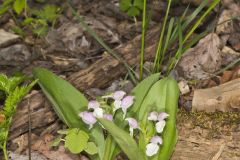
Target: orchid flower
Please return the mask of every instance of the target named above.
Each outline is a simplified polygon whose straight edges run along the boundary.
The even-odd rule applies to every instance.
[[[104,113],[103,118],[110,121],[113,121],[113,115],[109,114],[105,114]]]
[[[104,112],[104,110],[102,108],[98,107],[99,108],[95,108],[93,114],[95,117],[99,118],[103,118]]]
[[[157,120],[159,121],[164,120],[168,117],[170,117],[168,116],[170,115],[165,112],[160,112],[158,115]]]
[[[128,108],[133,105],[134,101],[134,96],[127,96],[122,100],[121,107],[124,114],[123,115],[123,120],[125,118],[126,114]]]
[[[154,125],[156,126],[157,133],[162,133],[164,128],[166,124],[166,123],[165,119],[170,116],[168,115],[170,114],[165,113],[167,112],[162,112],[158,113],[154,111],[155,112],[151,112],[148,117],[148,120],[154,121],[158,122]]]
[[[107,95],[101,97],[103,98],[113,98],[115,100],[120,100],[125,96],[126,92],[119,90],[120,91],[115,91],[114,93]]]
[[[159,145],[163,144],[162,143],[162,138],[159,136],[155,136],[151,138],[150,143],[146,145],[146,155],[150,157],[158,153],[158,151],[160,147]]]
[[[151,112],[148,117],[148,120],[153,121],[157,121],[158,119],[158,114],[155,110],[154,112]]]
[[[166,124],[165,120],[163,120],[158,122],[157,122],[155,126],[156,128],[157,133],[162,133],[164,128]]]
[[[129,127],[130,135],[133,136],[133,133],[134,129],[138,129],[139,127],[137,120],[133,118],[127,118],[124,120],[128,121]]]
[[[91,129],[93,127],[93,123],[94,125],[97,121],[97,120],[93,114],[94,113],[90,112],[84,111],[85,112],[81,112],[79,115],[82,119],[84,123],[88,124],[89,125],[89,129]]]
[[[115,100],[113,104],[114,104],[114,107],[113,112],[114,112],[122,107],[121,106],[122,101],[120,100]]]
[[[100,107],[100,106],[99,102],[98,102],[94,100],[90,101],[89,101],[88,105],[88,109],[95,109]]]
[[[122,100],[123,98],[126,94],[126,92],[119,90],[121,91],[115,91],[113,94],[112,98],[115,100]]]

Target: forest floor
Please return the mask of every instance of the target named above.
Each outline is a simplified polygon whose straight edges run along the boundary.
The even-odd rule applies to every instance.
[[[240,50],[240,19],[238,18],[218,26],[185,54],[179,62],[175,70],[181,93],[179,104],[179,111],[177,116],[178,142],[171,160],[240,160],[240,68],[239,64]],[[19,25],[9,12],[0,18],[0,72],[9,75],[20,72],[31,76],[33,67],[42,67],[47,68],[71,83],[90,98],[120,89],[129,92],[134,86],[127,76],[127,72],[122,64],[110,56],[100,44],[92,37],[88,33],[73,16],[68,6],[62,4],[60,0],[52,0],[48,2],[63,8],[54,27],[49,27],[48,34],[36,38],[26,27],[24,37],[20,36],[13,32],[13,28]],[[83,155],[74,155],[65,150],[62,144],[57,148],[50,148],[49,145],[56,136],[57,130],[65,127],[63,123],[58,119],[50,104],[44,96],[39,87],[34,87],[32,91],[27,95],[18,107],[11,129],[8,146],[10,158],[21,160],[28,159],[28,149],[31,148],[32,160],[69,160],[88,159]],[[139,57],[141,42],[141,16],[134,20],[125,13],[119,10],[115,0],[101,0],[81,1],[73,0],[72,4],[81,16],[83,16],[86,22],[110,47],[119,52],[122,57],[138,72]],[[159,36],[159,25],[162,21],[166,10],[166,3],[157,1],[148,5],[152,12],[146,36],[146,58],[145,67],[149,69]],[[220,23],[234,16],[240,16],[240,5],[238,1],[222,1],[222,6],[214,10],[200,26],[195,33],[198,34],[215,24]],[[170,13],[170,17],[181,16],[190,1],[182,1],[181,5],[174,5]],[[190,13],[200,4],[196,1],[188,7]],[[31,2],[32,7],[43,7],[41,3]],[[209,89],[205,97],[199,97],[204,89]],[[218,99],[223,96],[222,102],[208,101],[210,99]],[[29,128],[31,128],[31,138],[29,138]],[[168,53],[174,52],[174,47]],[[118,159],[124,159],[120,155]],[[29,115],[31,120],[29,125]],[[28,145],[30,140],[31,147]]]

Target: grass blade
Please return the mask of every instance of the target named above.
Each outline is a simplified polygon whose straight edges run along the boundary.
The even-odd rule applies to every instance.
[[[145,37],[146,21],[146,0],[144,0],[143,3],[143,13],[142,18],[143,16],[142,21],[142,30],[141,45],[141,49],[140,64],[140,78],[139,78],[141,82],[143,75],[143,71],[144,55],[145,41]]]
[[[161,53],[163,42],[164,35],[167,21],[169,12],[170,10],[171,5],[172,1],[173,0],[169,0],[168,3],[168,5],[164,20],[164,21],[161,32],[159,41],[157,49],[155,56],[154,65],[154,72],[159,72],[159,66]]]

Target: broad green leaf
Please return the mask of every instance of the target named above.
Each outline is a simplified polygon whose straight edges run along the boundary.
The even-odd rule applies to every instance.
[[[76,128],[75,128],[71,130],[70,130],[68,134],[66,135],[65,140],[65,147],[69,149],[72,153],[76,154],[81,152],[87,147],[88,143],[88,141],[89,137],[87,133],[83,131]]]
[[[152,137],[154,133],[151,129],[156,127],[152,126],[151,128],[151,122],[147,121],[147,119],[149,112],[154,111],[162,111],[167,113],[170,115],[166,121],[166,126],[163,133],[163,144],[161,147],[160,152],[158,156],[155,156],[154,160],[160,160],[158,159],[168,160],[172,154],[174,148],[177,141],[176,118],[176,114],[178,105],[179,91],[177,83],[173,78],[163,78],[155,83],[151,88],[145,98],[140,108],[138,118],[142,125],[145,126],[145,131],[144,135],[141,134],[140,140],[140,145],[142,150],[144,150],[146,146],[147,142],[144,141],[146,137],[144,136],[151,137]]]
[[[166,91],[165,112],[169,114],[169,118],[168,116],[166,123],[166,126],[163,132],[162,139],[163,137],[163,144],[161,147],[157,160],[162,159],[166,160],[170,159],[171,156],[174,150],[175,146],[177,142],[177,136],[176,119],[176,115],[178,108],[179,89],[178,86],[177,82],[172,78],[167,78],[166,86],[167,84]]]
[[[26,0],[15,0],[14,5],[13,3],[13,8],[16,13],[19,14],[21,13],[26,6]]]
[[[90,137],[91,135],[90,139],[95,142],[95,145],[96,143],[98,149],[98,153],[100,160],[103,160],[104,153],[105,147],[105,141],[103,132],[102,128],[98,125],[94,125],[94,126],[91,130]]]
[[[154,110],[155,111],[164,111],[165,109],[165,96],[162,95],[165,93],[166,87],[166,83],[167,79],[166,78],[158,81],[153,85],[144,99],[144,100],[139,110],[138,115],[138,120],[141,121],[146,121],[146,117],[147,117],[149,112]]]
[[[81,93],[69,83],[66,81],[58,77],[58,76],[47,70],[42,68],[34,68],[33,73],[34,77],[39,80],[38,83],[42,89],[44,93],[52,104],[55,110],[59,117],[68,127],[73,128],[82,128],[87,126],[81,121],[79,116],[78,115],[80,112],[86,110],[88,102],[84,95]]]
[[[140,12],[138,8],[133,6],[129,8],[127,12],[128,15],[133,17],[139,15]]]
[[[103,119],[99,119],[100,122],[109,133],[111,135],[122,150],[128,157],[131,160],[144,160],[144,156],[142,152],[139,149],[137,144],[133,138],[128,133],[117,126],[111,121],[110,121]]]
[[[131,0],[120,0],[120,8],[122,11],[126,11],[130,8],[132,4]]]
[[[98,149],[96,145],[94,145],[96,144],[92,142],[88,142],[87,145],[87,147],[83,150],[85,151],[89,154],[92,155],[97,153],[98,151]]]
[[[142,10],[143,8],[143,0],[134,0],[133,6],[134,6]]]
[[[165,160],[169,160],[174,150],[175,146],[177,142],[177,138],[176,119],[176,115],[178,107],[179,90],[178,87],[177,82],[172,78],[165,78],[159,81],[166,81],[158,86],[161,87],[163,91],[161,94],[159,94],[164,102],[165,109],[164,111],[169,114],[169,116],[166,121],[166,125],[164,130],[162,134],[163,141],[163,145],[160,148],[159,154],[151,159],[156,160],[161,160],[161,159]],[[161,109],[162,111],[162,108],[158,108]]]
[[[135,101],[133,105],[130,109],[131,112],[135,114],[137,113],[145,97],[154,83],[155,83],[159,80],[160,74],[161,73],[157,73],[155,74],[154,74],[148,77],[141,82],[132,90],[131,94],[135,96]]]
[[[104,158],[102,159],[107,160],[107,159],[109,160],[114,159],[113,154],[114,151],[116,146],[116,143],[111,135],[108,135],[105,141],[105,147]]]

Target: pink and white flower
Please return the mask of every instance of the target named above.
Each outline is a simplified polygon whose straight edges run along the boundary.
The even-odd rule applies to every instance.
[[[162,138],[159,136],[155,136],[151,138],[150,143],[146,145],[146,155],[150,157],[158,153],[160,146],[162,143]]]
[[[139,129],[139,126],[137,120],[133,118],[127,118],[124,120],[128,121],[129,127],[130,135],[133,136],[133,133],[134,129]]]
[[[88,109],[95,109],[100,107],[100,106],[99,102],[98,102],[94,100],[90,101],[89,101],[88,105]]]
[[[82,119],[84,123],[88,124],[90,126],[89,129],[91,129],[93,125],[97,122],[97,120],[93,114],[92,112],[84,111],[85,112],[81,112],[79,115]]]

